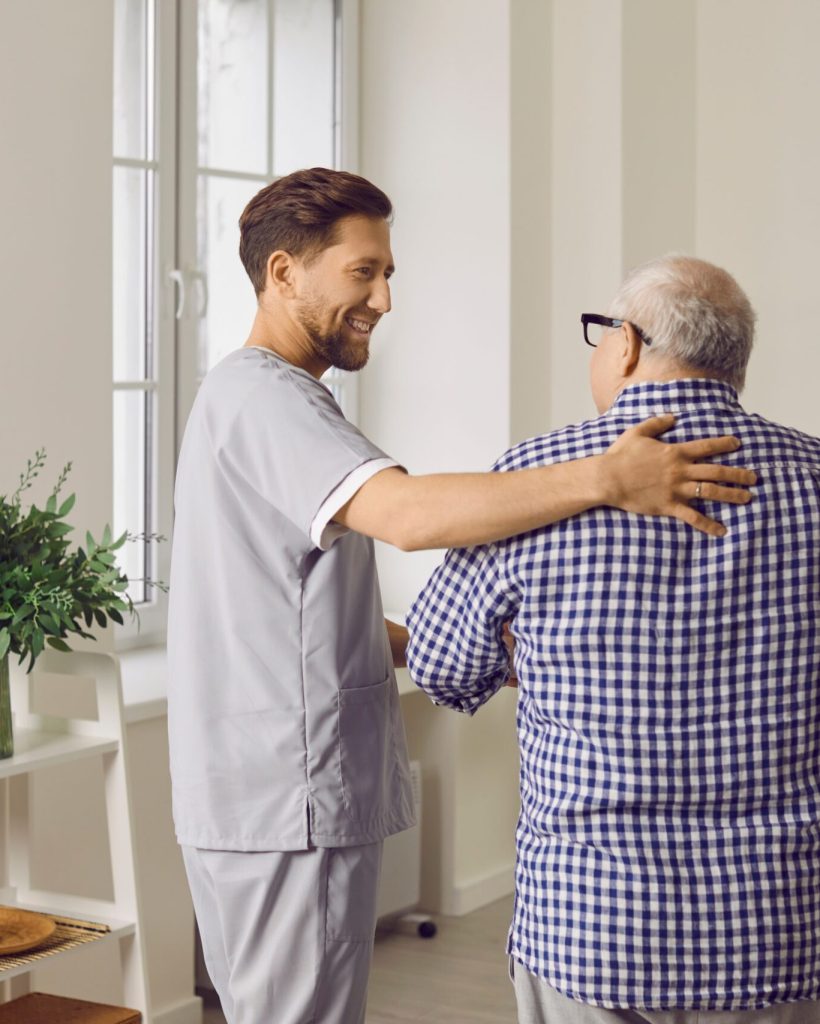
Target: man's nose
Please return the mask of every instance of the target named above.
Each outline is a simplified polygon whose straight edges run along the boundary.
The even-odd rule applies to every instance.
[[[380,281],[375,282],[368,301],[369,307],[381,315],[385,314],[391,310],[391,300],[389,283],[385,278]]]

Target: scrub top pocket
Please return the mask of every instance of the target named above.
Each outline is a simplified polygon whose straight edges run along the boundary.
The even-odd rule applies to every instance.
[[[348,816],[355,821],[365,821],[380,817],[384,810],[380,805],[391,792],[389,774],[392,769],[392,750],[393,742],[392,717],[390,713],[391,676],[374,685],[338,691],[339,758],[343,804]]]

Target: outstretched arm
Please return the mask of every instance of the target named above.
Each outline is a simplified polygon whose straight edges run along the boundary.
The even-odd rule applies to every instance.
[[[675,424],[673,415],[652,418],[626,431],[603,455],[538,468],[499,473],[476,473],[411,476],[395,468],[375,474],[333,518],[346,527],[406,550],[472,546],[502,539],[573,516],[592,507],[608,505],[643,514],[673,516],[706,533],[721,537],[726,531],[721,524],[701,514],[688,503],[695,498],[741,504],[751,499],[750,492],[734,485],[753,485],[756,475],[744,469],[696,461],[736,450],[740,445],[736,438],[726,437],[669,445],[654,439]]]
[[[515,619],[520,606],[520,592],[509,577],[503,546],[490,545],[450,550],[422,590],[408,613],[409,642],[407,649],[407,662],[412,679],[435,703],[472,714],[511,679],[510,652],[505,623]]]

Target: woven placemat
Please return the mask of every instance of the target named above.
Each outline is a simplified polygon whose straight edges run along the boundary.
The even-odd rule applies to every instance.
[[[104,938],[111,931],[107,925],[52,915],[51,915],[57,926],[55,932],[39,946],[32,950],[23,953],[0,956],[0,974],[13,968],[27,965],[61,952]]]

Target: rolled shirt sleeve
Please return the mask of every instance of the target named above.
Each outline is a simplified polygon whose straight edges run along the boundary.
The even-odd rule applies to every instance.
[[[514,617],[519,603],[515,589],[505,577],[497,545],[450,550],[412,606],[407,621],[409,636],[407,663],[412,680],[436,702],[471,715],[505,684],[510,675],[508,651],[502,636],[504,623]]]

